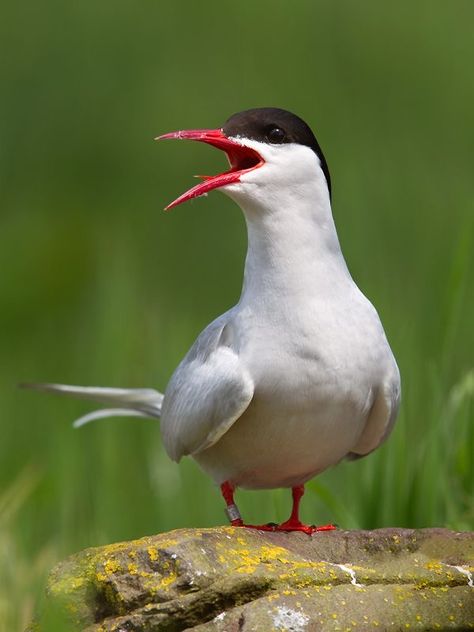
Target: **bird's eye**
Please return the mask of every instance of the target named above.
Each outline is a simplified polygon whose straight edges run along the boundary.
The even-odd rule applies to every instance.
[[[286,136],[284,130],[278,127],[272,127],[268,130],[267,134],[267,137],[269,141],[270,142],[276,144],[284,142]]]

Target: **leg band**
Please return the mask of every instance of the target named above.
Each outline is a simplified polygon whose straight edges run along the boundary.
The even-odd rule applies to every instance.
[[[235,520],[241,520],[241,516],[237,506],[234,504],[230,504],[226,506],[225,510],[228,518],[231,523]]]

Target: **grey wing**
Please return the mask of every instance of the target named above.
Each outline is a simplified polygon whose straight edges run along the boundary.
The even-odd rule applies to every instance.
[[[356,445],[348,456],[349,459],[355,459],[365,456],[377,448],[389,435],[395,422],[399,407],[401,391],[400,386],[400,377],[396,363],[394,361],[393,371],[378,390],[368,416],[364,430]]]
[[[230,311],[209,325],[200,335],[173,375],[166,390],[163,402],[161,420],[161,429],[164,445],[170,457],[177,462],[184,455],[198,453],[216,443],[220,438],[244,412],[253,397],[254,387],[251,377],[239,359],[238,353],[233,349],[228,322]]]

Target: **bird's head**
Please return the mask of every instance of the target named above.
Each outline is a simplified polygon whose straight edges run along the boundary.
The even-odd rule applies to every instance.
[[[326,162],[315,136],[307,124],[296,115],[278,108],[255,108],[232,115],[221,128],[177,131],[162,135],[156,139],[187,139],[206,143],[225,151],[231,168],[216,176],[199,176],[203,181],[187,191],[167,206],[166,211],[184,202],[219,188],[243,206],[250,203],[265,206],[282,197],[284,191],[286,195],[303,195],[315,193],[329,199],[331,190],[330,177]]]

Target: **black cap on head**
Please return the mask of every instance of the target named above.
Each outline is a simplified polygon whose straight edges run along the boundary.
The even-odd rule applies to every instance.
[[[328,167],[321,149],[310,127],[300,118],[291,112],[277,108],[258,108],[246,110],[233,115],[227,120],[222,129],[227,136],[242,137],[271,144],[296,143],[310,147],[318,157],[328,185],[329,192],[331,196],[331,181]]]

